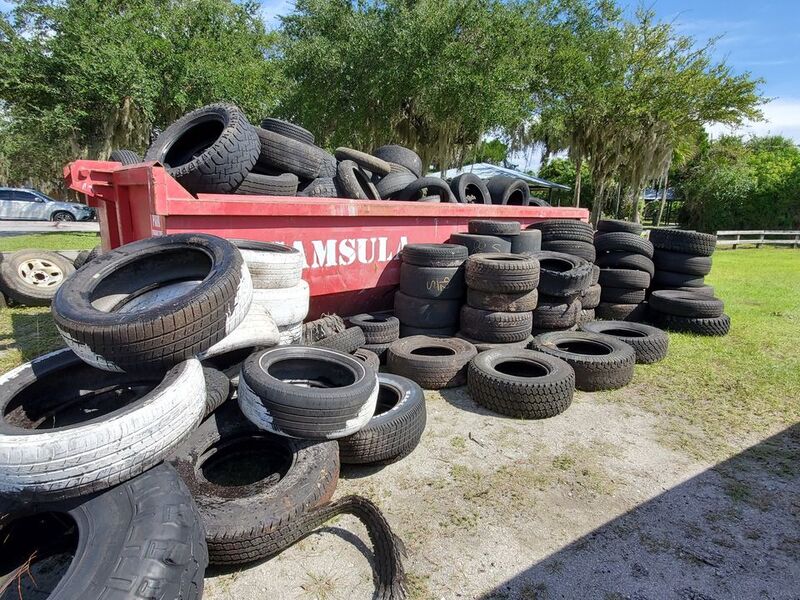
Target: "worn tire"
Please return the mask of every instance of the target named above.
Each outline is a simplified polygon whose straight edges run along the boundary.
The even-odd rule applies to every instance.
[[[582,309],[595,309],[600,302],[602,289],[599,284],[595,284],[588,287],[581,292],[578,299],[580,300]]]
[[[333,198],[340,197],[340,192],[333,177],[319,177],[304,185],[297,195],[300,197],[310,197]]]
[[[296,196],[298,187],[298,180],[297,176],[291,173],[287,173],[275,176],[261,174],[250,172],[245,177],[241,184],[237,188],[235,193],[241,195],[291,196]]]
[[[363,169],[373,174],[380,176],[387,176],[391,171],[391,166],[389,162],[364,152],[344,147],[339,147],[334,151],[334,155],[337,160],[342,162],[351,161],[355,163]]]
[[[461,300],[445,300],[423,299],[407,295],[402,292],[396,292],[394,302],[394,313],[402,325],[423,328],[447,328],[458,323]]]
[[[396,195],[397,200],[408,201],[418,200],[423,197],[429,197],[434,195],[438,195],[442,202],[457,203],[456,199],[447,183],[442,179],[435,177],[421,177],[412,182]]]
[[[357,326],[347,328],[343,331],[324,338],[315,343],[314,346],[332,349],[348,354],[352,353],[366,344],[365,336],[363,330]]]
[[[100,256],[80,269],[60,287],[53,301],[52,312],[56,326],[68,345],[84,360],[99,368],[114,371],[163,371],[211,347],[235,329],[245,317],[252,301],[253,291],[249,273],[239,251],[228,241],[206,234],[176,234],[133,242]],[[172,286],[184,290],[178,296],[166,294]],[[193,285],[174,284],[175,281],[200,282]]]
[[[144,157],[144,161],[156,161],[162,164],[179,183],[191,193],[230,193],[237,189],[254,166],[259,157],[260,145],[258,136],[242,111],[234,105],[221,103],[206,106],[189,113],[169,126],[155,141]]]
[[[475,347],[464,339],[421,336],[410,336],[392,343],[387,354],[387,367],[390,372],[411,379],[425,389],[439,389],[459,386],[466,384],[466,366],[477,353]]]
[[[466,233],[455,233],[450,236],[448,242],[466,247],[469,255],[483,253],[512,253],[512,242],[497,236]]]
[[[669,343],[669,337],[664,331],[652,326],[638,323],[622,321],[592,321],[582,325],[581,330],[586,332],[607,335],[617,338],[631,346],[636,354],[636,362],[640,364],[651,364],[659,361],[666,357]]]
[[[572,402],[575,385],[575,374],[573,368],[561,359],[527,349],[504,349],[481,352],[470,363],[468,371],[468,388],[471,398],[478,404],[497,413],[517,418],[538,419],[553,417],[565,411]]]
[[[17,304],[28,306],[45,306],[50,305],[59,288],[76,270],[75,265],[70,261],[58,253],[42,250],[21,250],[9,255],[0,257],[0,291]]]
[[[221,340],[208,349],[198,353],[197,357],[201,361],[245,348],[264,348],[273,346],[278,344],[280,340],[280,332],[269,310],[254,301],[240,325]]]
[[[603,287],[625,288],[641,290],[648,288],[651,280],[650,275],[643,271],[631,269],[619,269],[607,268],[600,271],[599,284]]]
[[[86,263],[89,256],[90,250],[83,250],[78,253],[73,261],[73,265],[76,270],[82,266]]]
[[[468,253],[465,247],[455,244],[409,244],[404,246],[401,252],[401,258],[404,263],[428,267],[457,267],[463,264],[468,258]]]
[[[472,173],[462,173],[451,180],[450,185],[451,190],[456,199],[459,203],[472,204],[491,204],[491,197],[488,189],[484,181],[480,178]]]
[[[268,311],[275,323],[279,328],[302,323],[308,314],[310,299],[309,283],[301,279],[295,286],[285,288],[257,289],[253,291],[253,303],[262,306]]]
[[[491,311],[510,312],[529,312],[535,309],[538,301],[538,293],[536,289],[524,292],[510,293],[498,293],[479,290],[472,288],[467,288],[467,304],[473,308]]]
[[[444,299],[458,299],[463,297],[465,289],[464,272],[464,266],[450,267],[433,267],[421,266],[403,262],[400,269],[400,290],[404,293],[419,298]]]
[[[660,270],[703,276],[708,275],[712,267],[712,261],[711,257],[686,254],[664,250],[655,249],[653,261],[656,267]]]
[[[653,279],[653,285],[661,287],[700,287],[704,285],[704,277],[701,275],[697,275],[667,271],[658,269],[655,273]]]
[[[376,184],[376,188],[379,194],[382,199],[397,199],[400,193],[408,186],[417,180],[417,176],[410,172],[393,172],[386,176],[381,178]]]
[[[632,269],[642,271],[649,274],[651,279],[655,272],[655,266],[652,260],[638,253],[626,252],[611,252],[597,255],[596,264],[603,268]]]
[[[278,289],[294,287],[300,282],[303,268],[303,256],[296,248],[278,243],[233,239],[231,241],[239,250],[250,274],[252,284],[254,289]]]
[[[457,333],[458,329],[457,323],[443,327],[419,327],[407,325],[401,322],[400,329],[400,338],[423,335],[423,336],[438,337],[452,337]]]
[[[714,318],[722,316],[724,309],[724,302],[714,297],[710,297],[678,291],[666,290],[661,290],[650,293],[649,304],[653,310],[670,315],[697,318]]]
[[[596,259],[596,251],[593,244],[581,241],[567,240],[554,240],[552,241],[542,242],[541,246],[542,250],[547,251],[558,252],[568,254],[582,258],[592,264]]]
[[[523,230],[517,235],[511,237],[511,253],[520,254],[528,252],[536,252],[542,250],[542,241],[541,232],[537,230]]]
[[[582,306],[579,299],[564,303],[563,299],[547,297],[542,297],[532,314],[533,322],[533,327],[537,330],[560,330],[567,329],[576,325]]]
[[[312,145],[304,143],[277,133],[256,127],[255,131],[260,142],[260,151],[257,164],[259,169],[277,171],[283,173],[292,173],[300,178],[312,180],[323,175],[321,172],[324,164],[327,160],[327,153],[323,150]]]
[[[413,151],[402,146],[396,145],[384,145],[375,150],[372,155],[389,163],[400,165],[415,175],[415,179],[421,177],[423,173],[423,167],[421,158]]]
[[[122,163],[123,166],[127,166],[140,163],[142,162],[142,158],[135,152],[125,149],[114,149],[109,156],[109,161],[118,162]]]
[[[231,384],[230,378],[226,374],[221,371],[203,366],[203,372],[206,389],[206,403],[203,418],[207,418],[212,413],[216,410],[226,401],[230,394]]]
[[[491,253],[475,254],[469,257],[466,263],[466,283],[470,288],[489,292],[512,293],[526,292],[537,288],[540,281],[540,267],[538,259],[526,255]]]
[[[374,413],[378,390],[377,374],[373,369],[348,354],[323,347],[285,346],[267,350],[251,355],[242,365],[238,391],[239,404],[245,416],[259,428],[284,436],[315,440],[338,439],[358,431]]]
[[[578,294],[591,284],[593,273],[593,266],[584,259],[568,254],[545,251],[533,253],[525,255],[534,257],[539,261],[540,269],[539,293],[550,296],[563,297]]]
[[[643,232],[643,228],[641,224],[622,220],[599,220],[597,224],[597,231],[606,233],[615,232],[625,232],[639,235]]]
[[[461,309],[460,331],[468,337],[488,342],[503,343],[509,343],[522,341],[530,335],[533,321],[531,312],[502,312],[477,309],[465,304]]]
[[[486,183],[488,189],[492,200],[492,204],[501,205],[507,205],[528,206],[530,202],[530,190],[526,182],[520,179],[514,179],[500,174],[489,179]]]
[[[709,257],[713,254],[716,248],[716,235],[692,231],[665,229],[654,229],[650,231],[650,240],[656,248],[673,252]]]
[[[642,289],[618,288],[606,286],[601,286],[601,301],[606,303],[623,304],[636,304],[644,301],[647,297],[646,290]]]
[[[379,371],[381,363],[380,358],[376,353],[363,347],[353,352],[352,355],[365,363],[377,372]]]
[[[426,411],[424,394],[422,388],[412,380],[396,375],[383,373],[378,375],[380,388],[375,414],[362,429],[350,436],[339,440],[339,455],[343,464],[384,464],[398,460],[410,454],[418,444],[426,425]]]
[[[580,312],[576,321],[576,325],[579,329],[583,325],[587,323],[595,320],[595,309],[584,309],[582,308]]]
[[[349,160],[345,160],[338,163],[335,181],[336,186],[346,198],[362,200],[380,200],[381,196],[379,192],[368,176],[356,162]]]
[[[343,319],[336,314],[324,316],[318,319],[304,323],[302,327],[303,329],[303,341],[306,345],[310,345],[326,337],[345,330],[346,326]]]
[[[670,315],[655,311],[650,311],[653,316],[653,321],[658,325],[670,331],[689,333],[708,336],[724,336],[729,333],[731,324],[730,317],[725,314],[715,318],[701,318],[683,317]]]
[[[534,229],[542,232],[542,243],[558,241],[571,241],[582,242],[586,244],[593,244],[594,240],[594,232],[591,225],[578,220],[564,219],[550,219],[530,224],[526,229]]]
[[[636,234],[623,232],[612,232],[610,233],[599,233],[595,236],[594,243],[597,252],[630,252],[640,254],[650,259],[653,257],[654,248],[651,242]]]
[[[575,372],[575,384],[577,389],[584,391],[595,391],[616,389],[626,385],[633,379],[635,360],[635,353],[631,346],[611,336],[576,331],[574,332],[553,332],[540,335],[533,342],[535,349],[563,360],[570,364]]]
[[[314,135],[310,132],[302,127],[284,120],[273,118],[264,118],[260,124],[261,128],[273,132],[309,145],[314,145],[315,141]]]
[[[619,320],[633,322],[641,322],[647,320],[648,312],[648,307],[647,303],[622,304],[602,302],[595,308],[595,314],[598,319],[609,320]]]
[[[715,296],[715,291],[713,286],[706,284],[695,287],[674,287],[666,286],[662,287],[654,284],[650,288],[650,292],[662,289],[685,292],[703,296],[708,296],[712,297]]]
[[[361,328],[364,334],[367,344],[380,344],[389,343],[399,338],[399,321],[396,317],[379,313],[371,314],[366,313],[353,316],[348,318],[350,324]]]
[[[485,220],[471,220],[468,224],[468,230],[470,234],[505,236],[518,236],[521,230],[521,226],[519,222],[515,221]]]
[[[30,499],[53,500],[76,496],[107,488],[129,479],[157,464],[194,429],[203,417],[206,407],[206,386],[201,365],[195,358],[185,361],[163,375],[155,370],[143,375],[108,373],[84,364],[76,354],[66,348],[37,358],[0,376],[0,494],[12,494]]]

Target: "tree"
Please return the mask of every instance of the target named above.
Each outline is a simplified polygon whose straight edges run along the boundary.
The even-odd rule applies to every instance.
[[[566,158],[551,158],[547,163],[543,164],[539,171],[538,176],[547,180],[564,185],[571,186],[577,180],[575,164],[570,160]],[[582,165],[582,174],[581,178],[583,189],[588,200],[587,207],[591,209],[594,189],[588,165],[584,162]]]
[[[498,139],[487,141],[483,141],[478,144],[474,152],[473,162],[483,162],[496,165],[500,165],[504,164],[508,156],[508,146]]]
[[[106,158],[113,147],[125,147],[141,152],[148,146],[153,128],[162,128],[186,112],[209,102],[230,101],[242,107],[252,118],[261,118],[273,108],[282,87],[280,74],[272,57],[276,35],[266,32],[255,2],[237,3],[230,0],[142,0],[133,3],[122,0],[21,0],[10,14],[0,17],[0,101],[4,102],[8,121],[3,130],[15,140],[4,149],[11,164],[9,180],[43,182],[59,177],[63,163],[79,157]]]

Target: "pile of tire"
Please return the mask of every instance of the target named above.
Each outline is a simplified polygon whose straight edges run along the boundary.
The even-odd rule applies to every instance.
[[[597,263],[600,267],[601,302],[596,309],[597,318],[609,320],[647,321],[647,306],[646,297],[655,268],[653,262],[653,244],[642,236],[642,226],[637,223],[615,220],[600,220],[598,224],[594,240],[597,256]]]
[[[525,346],[532,340],[533,312],[537,305],[538,297],[537,288],[540,276],[538,260],[527,255],[508,253],[483,253],[471,255],[466,262],[467,303],[461,307],[459,336],[473,344],[480,351],[500,346]]]
[[[453,244],[409,244],[404,247],[401,253],[400,279],[399,290],[394,297],[394,315],[399,321],[399,334],[401,338],[416,335],[432,336],[430,335],[450,336],[455,334],[458,328],[459,314],[465,290],[464,275],[464,264],[468,257],[468,253],[465,247]]]
[[[541,249],[541,232],[534,230],[521,230],[520,222],[510,221],[488,220],[473,220],[468,223],[468,232],[455,233],[450,236],[449,243],[461,245],[466,247],[470,255],[480,253],[518,253],[537,251]]]
[[[414,408],[413,428],[393,424],[386,433],[387,415],[403,412],[405,393],[422,395],[412,382],[387,381],[390,390],[403,389],[380,404],[381,386],[376,370],[355,358],[330,349],[278,345],[282,335],[271,316],[280,303],[253,299],[261,292],[296,294],[301,268],[291,248],[225,240],[205,234],[180,234],[139,241],[113,250],[84,265],[58,289],[52,305],[53,319],[68,347],[35,359],[0,377],[0,536],[14,541],[3,561],[23,579],[33,557],[47,559],[60,552],[76,552],[76,559],[49,597],[99,599],[125,580],[127,589],[158,590],[159,598],[200,599],[204,571],[208,563],[241,564],[276,554],[342,511],[360,516],[378,547],[378,584],[385,591],[400,588],[403,576],[398,546],[388,525],[375,505],[357,496],[330,503],[339,473],[339,438],[379,440],[358,444],[354,454],[364,462],[389,460],[412,450],[424,426],[424,406]],[[284,315],[290,326],[307,312],[307,296],[292,299],[296,313]],[[232,368],[239,379],[237,391],[231,388]],[[393,444],[385,441],[399,431]]]
[[[575,220],[558,219],[549,219],[529,225],[528,230],[540,232],[542,237],[541,249],[547,251],[567,254],[581,258],[592,265],[592,277],[591,284],[579,293],[581,305],[575,325],[579,325],[595,319],[595,310],[600,301],[599,269],[594,265],[596,256],[593,240],[593,230],[590,224]],[[572,314],[569,309],[564,315]]]
[[[571,330],[578,327],[583,308],[582,302],[586,301],[588,306],[593,306],[599,294],[596,286],[594,265],[582,258],[575,255],[558,252],[541,250],[543,251],[525,254],[539,260],[540,272],[538,291],[539,298],[537,305],[533,312],[533,335],[551,331]]]

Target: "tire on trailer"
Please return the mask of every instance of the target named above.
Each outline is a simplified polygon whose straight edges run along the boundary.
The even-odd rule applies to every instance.
[[[228,241],[206,234],[174,234],[130,243],[100,256],[80,269],[60,287],[53,301],[52,312],[56,326],[68,345],[85,361],[103,370],[162,371],[213,346],[236,328],[245,317],[252,301],[253,291],[249,273],[239,251]]]
[[[565,411],[571,404],[575,386],[575,374],[573,368],[563,360],[538,352],[526,349],[497,349],[479,353],[471,362],[468,371],[468,389],[471,397],[478,404],[495,412],[516,418],[539,419],[552,417]]]
[[[465,233],[453,233],[447,241],[451,244],[461,245],[467,248],[469,255],[483,253],[512,253],[512,242],[497,236]]]
[[[298,177],[290,172],[275,176],[261,174],[250,172],[245,177],[241,184],[237,187],[235,193],[241,195],[293,196],[297,195],[298,183]]]
[[[400,268],[400,289],[405,293],[418,298],[447,299],[455,299],[462,298],[465,290],[464,271],[464,266],[450,267],[433,267],[421,266],[403,262]]]
[[[290,138],[309,145],[314,145],[315,141],[314,135],[310,132],[302,127],[284,120],[269,117],[262,120],[260,124],[261,128]]]
[[[378,375],[380,388],[375,414],[361,430],[348,437],[338,440],[340,460],[345,464],[386,464],[403,458],[411,453],[418,444],[426,425],[426,411],[424,394],[422,388],[412,380],[396,375],[382,373]]]
[[[475,347],[464,339],[421,336],[405,337],[391,344],[387,354],[387,367],[390,372],[411,379],[425,389],[439,389],[459,386],[466,383],[466,366],[477,353]]]
[[[622,321],[594,321],[582,324],[581,330],[586,332],[607,335],[617,338],[631,346],[636,354],[636,363],[641,364],[651,364],[659,361],[666,357],[669,343],[669,336],[663,331],[655,327],[639,323]]]
[[[394,316],[376,313],[372,314],[364,313],[347,318],[352,326],[360,327],[363,331],[367,344],[380,344],[389,343],[399,338],[399,320]]]
[[[54,500],[81,495],[110,487],[137,475],[157,464],[197,426],[206,410],[206,384],[200,363],[195,359],[186,360],[163,375],[156,371],[138,375],[105,372],[86,365],[72,350],[62,349],[37,358],[14,369],[0,377],[0,494],[11,494],[30,499]]]
[[[327,154],[324,150],[268,130],[256,128],[255,131],[260,142],[260,151],[257,164],[259,169],[278,171],[282,173],[292,173],[303,179],[313,179],[323,176],[333,176],[329,174],[322,175],[323,164],[327,162]]]
[[[469,257],[466,263],[466,282],[469,287],[474,289],[491,292],[514,293],[529,291],[537,288],[540,281],[540,267],[538,259],[526,255],[491,253],[475,254]]]
[[[295,286],[300,282],[303,268],[303,255],[295,248],[279,243],[232,239],[231,241],[239,250],[250,274],[252,283],[254,289],[265,289],[288,288]]]
[[[2,504],[0,510],[5,515],[0,524],[0,535],[4,541],[4,565],[11,574],[19,569],[19,593],[28,598],[27,590],[43,592],[30,572],[39,570],[35,563],[66,551],[73,554],[69,567],[46,598],[50,600],[99,600],[108,598],[112,589],[118,598],[133,598],[136,590],[147,594],[156,589],[161,597],[200,600],[208,557],[202,523],[191,495],[173,468],[168,465],[158,465],[110,490],[77,499],[42,504],[30,503],[22,507]],[[125,589],[119,589],[122,581]]]
[[[422,176],[423,167],[421,158],[413,151],[402,146],[396,145],[384,145],[375,150],[372,155],[389,163],[400,165],[415,175],[415,179]]]
[[[716,248],[716,235],[692,231],[665,229],[654,229],[650,231],[650,240],[656,248],[673,252],[709,257],[713,254]]]
[[[318,177],[305,185],[297,195],[301,197],[311,197],[336,198],[340,196],[340,192],[333,177]]]
[[[251,355],[242,366],[238,391],[239,404],[244,415],[259,428],[281,435],[312,440],[338,439],[358,431],[371,417],[374,412],[378,393],[377,373],[364,363],[348,354],[323,347],[285,346],[267,350]]]
[[[615,389],[625,386],[631,381],[634,373],[635,353],[632,347],[614,337],[592,333],[574,331],[570,332],[553,332],[540,335],[533,342],[535,349],[562,359],[571,365],[575,372],[575,384],[577,389],[584,391],[595,391]]]
[[[527,254],[539,260],[540,270],[540,278],[538,288],[540,295],[563,297],[578,294],[590,285],[593,274],[593,266],[584,259],[568,254],[546,251]]]
[[[465,304],[461,309],[460,331],[468,337],[488,342],[507,343],[519,342],[525,339],[531,334],[533,319],[531,312],[502,312],[477,309]]]
[[[484,181],[480,178],[472,173],[463,173],[453,178],[450,184],[450,188],[458,203],[491,204],[491,197],[488,189]]]
[[[408,201],[418,200],[423,197],[430,197],[437,194],[442,202],[457,203],[456,199],[447,183],[442,179],[435,177],[423,177],[417,179],[408,185],[396,195],[397,200]],[[423,190],[426,190],[423,196]]]
[[[668,290],[660,290],[650,293],[649,304],[652,310],[671,315],[696,318],[716,318],[722,316],[724,309],[724,302],[714,297],[710,297],[678,291]]]
[[[204,421],[186,442],[176,449],[168,461],[179,473],[194,497],[205,528],[211,564],[231,565],[244,564],[276,554],[302,537],[302,516],[328,501],[334,493],[339,477],[338,449],[335,442],[315,442],[293,439],[264,432],[247,420],[235,403],[229,402]]]
[[[156,161],[164,165],[170,175],[191,193],[231,193],[241,184],[258,160],[261,146],[255,129],[251,126],[243,112],[234,105],[221,103],[206,106],[191,112],[172,124],[157,138],[144,157],[144,161]]]
[[[334,180],[337,187],[345,197],[353,199],[366,200],[380,200],[381,196],[375,185],[371,182],[369,177],[358,164],[350,160],[345,160],[338,163],[336,176]]]
[[[342,162],[351,161],[355,163],[360,167],[378,176],[387,176],[391,171],[391,167],[390,163],[367,153],[344,147],[339,147],[334,151],[334,155],[337,160]]]
[[[418,179],[412,172],[393,172],[388,175],[380,179],[376,185],[377,191],[382,199],[397,199],[398,195],[408,186]]]
[[[137,153],[126,149],[114,149],[109,156],[109,161],[118,162],[122,163],[125,166],[141,163],[142,159]]]
[[[314,346],[336,350],[347,354],[351,354],[366,344],[366,340],[363,330],[357,326],[347,328],[343,331],[324,338],[316,342]]]
[[[506,236],[518,236],[521,230],[521,226],[519,222],[515,221],[485,220],[471,220],[468,224],[469,233],[483,235]]]
[[[525,181],[501,175],[496,175],[488,180],[486,184],[492,200],[492,204],[507,205],[528,206],[530,202],[530,189]]]
[[[22,250],[0,258],[0,290],[9,298],[16,303],[28,306],[45,306],[50,305],[57,291],[64,281],[74,273],[76,269],[73,263],[58,253],[42,250]]]

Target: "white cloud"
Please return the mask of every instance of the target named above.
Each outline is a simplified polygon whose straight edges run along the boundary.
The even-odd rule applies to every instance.
[[[714,138],[724,134],[767,135],[781,135],[800,143],[800,98],[780,98],[770,102],[761,108],[764,114],[764,121],[758,122],[748,122],[738,128],[734,128],[717,124],[705,127]]]

